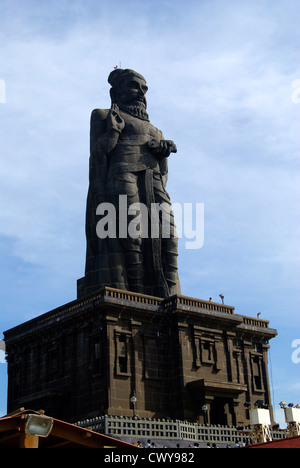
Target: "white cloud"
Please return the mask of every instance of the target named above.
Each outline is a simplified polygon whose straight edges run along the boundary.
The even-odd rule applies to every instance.
[[[1,217],[2,233],[19,239],[18,254],[27,260],[37,261],[40,256],[38,245],[53,244],[52,253],[57,247],[54,240],[59,236],[64,246],[70,238],[71,226],[83,221],[77,207],[83,210],[87,185],[88,135],[89,113],[94,106],[109,106],[107,75],[115,63],[122,59],[124,66],[136,67],[145,74],[150,84],[149,99],[150,113],[167,135],[178,141],[179,153],[170,164],[170,169],[177,172],[169,182],[171,193],[196,197],[201,195],[201,202],[214,205],[215,224],[220,223],[221,208],[228,235],[234,230],[240,238],[246,228],[250,237],[265,239],[272,233],[271,243],[288,235],[271,228],[276,220],[276,207],[287,218],[296,216],[294,200],[299,192],[293,167],[296,163],[298,136],[297,108],[292,103],[290,86],[296,69],[278,49],[279,17],[270,15],[258,1],[249,6],[232,2],[221,8],[219,2],[187,5],[185,12],[176,4],[173,16],[177,23],[177,28],[153,20],[155,13],[146,17],[143,10],[138,11],[134,29],[131,24],[132,12],[119,4],[112,20],[110,11],[105,8],[94,18],[87,16],[81,23],[77,16],[84,11],[79,2],[70,12],[76,20],[63,31],[58,15],[67,12],[64,2],[57,12],[47,12],[39,6],[40,19],[23,11],[14,18],[13,26],[21,31],[4,50],[9,98],[6,107],[1,109],[7,121],[2,130],[3,155],[2,178],[7,196]],[[60,26],[59,34],[44,23],[50,13],[56,27]],[[186,192],[182,192],[182,184],[189,185]]]
[[[2,294],[1,328],[6,329],[60,304],[65,297],[74,298],[76,279],[83,274],[85,250],[84,221],[88,174],[89,118],[92,108],[110,106],[107,75],[121,61],[124,68],[133,68],[145,75],[149,85],[148,103],[151,122],[163,130],[166,138],[175,140],[179,151],[169,162],[170,174],[168,188],[173,201],[205,203],[205,244],[199,252],[180,250],[179,263],[183,294],[218,300],[222,292],[227,303],[236,306],[236,312],[253,315],[262,310],[262,317],[294,333],[299,327],[299,203],[299,119],[300,105],[292,101],[293,81],[300,79],[299,54],[299,6],[297,1],[257,0],[246,2],[239,0],[188,0],[160,0],[159,7],[151,0],[102,1],[36,0],[2,0],[0,24],[1,54],[0,78],[6,83],[6,104],[0,104],[0,179],[1,185],[0,234],[2,258],[1,282],[4,286]],[[284,399],[283,390],[295,399],[300,385],[294,381],[295,365],[286,366],[292,350],[281,342],[280,337],[270,343],[276,353],[275,388],[279,398]],[[280,382],[283,368],[284,374],[285,390]],[[4,362],[4,353],[0,350],[0,363]]]
[[[291,99],[292,81],[300,77],[296,46],[299,29],[293,9],[297,3],[268,2],[206,1],[176,2],[161,1],[159,9],[151,9],[152,2],[84,2],[50,1],[46,9],[41,2],[18,3],[18,8],[7,17],[2,29],[2,38],[9,38],[3,50],[3,74],[7,87],[7,103],[0,107],[3,124],[0,129],[1,153],[0,177],[4,195],[1,201],[0,234],[14,239],[14,254],[23,261],[39,265],[54,272],[59,269],[62,281],[64,274],[81,276],[84,266],[84,217],[88,172],[88,152],[89,114],[94,107],[110,106],[107,75],[120,60],[123,66],[134,68],[144,74],[149,84],[149,111],[152,122],[163,130],[166,137],[176,141],[178,152],[170,162],[169,190],[174,201],[205,202],[205,246],[192,259],[187,251],[181,251],[183,283],[201,295],[205,277],[207,288],[229,286],[247,298],[245,291],[250,283],[253,293],[260,301],[264,290],[268,301],[275,282],[277,302],[299,283],[299,212],[297,207],[299,196],[299,107]]]

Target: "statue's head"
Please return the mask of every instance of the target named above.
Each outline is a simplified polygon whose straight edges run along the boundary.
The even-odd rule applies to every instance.
[[[147,118],[146,110],[147,106],[147,102],[145,96],[148,89],[145,78],[140,74],[130,69],[121,69],[117,68],[109,74],[108,81],[112,87],[110,91],[112,102],[117,104],[120,108],[135,114],[141,112],[142,114],[138,116],[142,118]]]

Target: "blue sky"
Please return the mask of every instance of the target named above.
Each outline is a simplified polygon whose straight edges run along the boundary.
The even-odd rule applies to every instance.
[[[236,307],[236,313],[253,316],[260,312],[280,334],[271,343],[271,377],[275,409],[281,399],[300,403],[300,365],[292,361],[292,342],[300,338],[299,287],[300,282],[299,233],[300,228],[299,205],[300,105],[295,81],[300,79],[299,52],[299,20],[300,6],[298,0],[158,0],[72,0],[1,0],[0,27],[0,78],[6,85],[5,104],[0,98],[0,170],[1,202],[0,217],[1,286],[0,339],[3,331],[74,299],[76,295],[76,281],[84,272],[85,244],[84,224],[88,174],[90,112],[96,107],[110,107],[107,77],[115,65],[135,69],[145,76],[149,86],[148,109],[152,123],[163,131],[165,138],[175,140],[179,153],[170,157],[168,190],[174,203],[205,203],[205,244],[200,250],[187,250],[181,240],[179,264],[183,295],[218,301],[220,292],[225,296],[225,302]],[[0,362],[0,415],[6,412],[6,365]],[[277,410],[277,421],[283,418]]]

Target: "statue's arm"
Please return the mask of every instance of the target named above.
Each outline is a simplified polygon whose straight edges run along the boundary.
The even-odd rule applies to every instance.
[[[153,155],[158,159],[164,187],[166,188],[168,177],[168,158],[170,154],[177,152],[177,148],[173,141],[169,140],[165,140],[163,134],[159,129],[155,129],[155,133],[152,134],[153,138],[148,143],[149,148]]]
[[[154,138],[149,141],[148,144],[150,150],[153,154],[158,160],[169,157],[170,153],[175,153],[177,152],[177,148],[175,144],[172,140],[165,140],[163,134],[160,130],[156,129],[154,136],[153,134]]]
[[[114,149],[117,144],[120,134],[125,125],[123,120],[117,112],[113,109],[107,110],[100,109],[96,109],[92,112],[91,119],[91,153],[96,150],[102,150],[105,154],[109,154]]]

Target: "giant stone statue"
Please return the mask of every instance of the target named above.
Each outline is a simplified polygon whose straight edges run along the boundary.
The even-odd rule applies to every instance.
[[[180,293],[177,263],[178,249],[171,203],[166,188],[169,155],[177,150],[173,141],[165,140],[162,133],[150,123],[146,110],[147,104],[145,95],[148,89],[145,78],[134,70],[117,68],[109,74],[108,81],[111,86],[111,109],[95,109],[91,116],[89,186],[86,215],[86,232],[87,244],[85,276],[82,281],[84,294],[88,294],[106,286],[165,298]],[[164,219],[169,220],[168,229],[164,228]],[[107,224],[107,232],[103,233],[100,228]],[[134,232],[127,227],[134,226]],[[138,216],[142,210],[144,217]],[[140,207],[140,211],[132,208]]]

